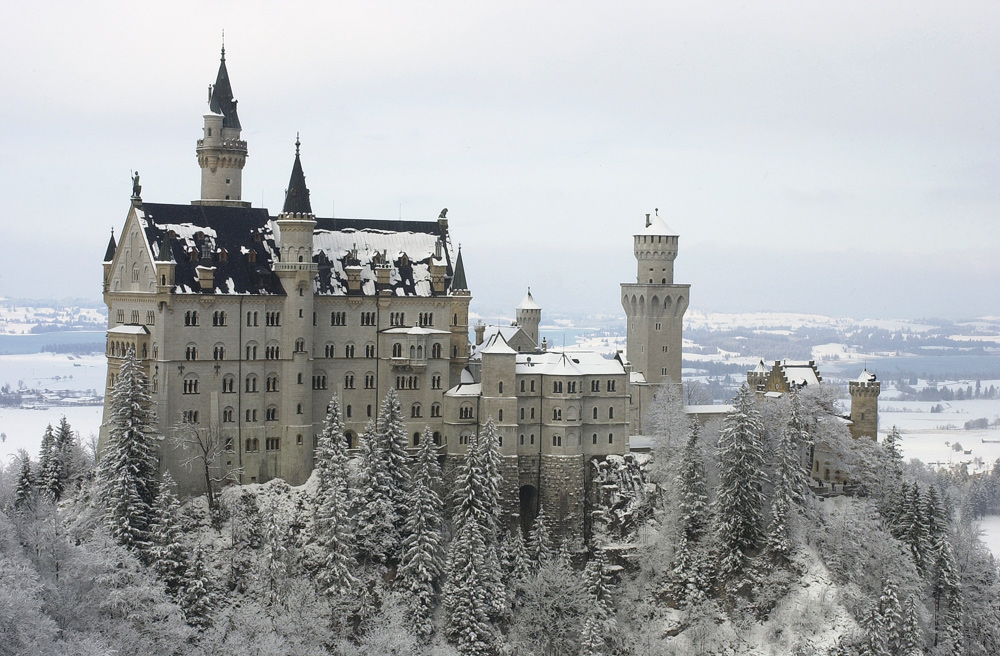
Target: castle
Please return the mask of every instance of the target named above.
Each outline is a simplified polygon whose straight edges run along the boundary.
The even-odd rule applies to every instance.
[[[200,198],[188,204],[146,203],[136,175],[131,202],[119,242],[111,237],[104,260],[103,292],[109,315],[107,350],[109,390],[129,348],[134,349],[149,378],[157,432],[196,434],[204,443],[224,445],[213,467],[213,477],[251,484],[281,477],[293,485],[304,483],[313,468],[313,448],[332,394],[339,397],[346,427],[345,439],[352,448],[389,388],[396,388],[414,448],[428,426],[449,470],[490,418],[499,430],[506,509],[527,525],[542,506],[564,536],[585,538],[592,460],[628,452],[628,439],[660,383],[680,380],[682,321],[690,287],[672,281],[679,238],[656,215],[634,236],[637,282],[622,284],[622,302],[628,318],[628,360],[575,349],[550,349],[538,343],[542,309],[529,292],[518,308],[515,326],[490,331],[477,326],[475,348],[469,342],[469,290],[461,251],[455,252],[445,211],[432,221],[394,221],[319,217],[312,211],[298,140],[284,204],[277,217],[242,200],[241,176],[248,154],[223,52],[196,152],[202,175]],[[161,448],[161,467],[171,472],[183,494],[203,493],[205,473],[183,465],[188,454],[168,446]],[[106,404],[100,439],[106,440],[110,400]]]

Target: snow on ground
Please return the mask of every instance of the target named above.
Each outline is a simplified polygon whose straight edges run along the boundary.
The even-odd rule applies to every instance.
[[[26,450],[35,461],[38,457],[42,436],[48,424],[56,426],[64,415],[73,429],[84,443],[89,435],[98,435],[103,411],[103,406],[86,406],[82,407],[52,407],[47,410],[39,410],[15,408],[0,408],[0,432],[6,436],[0,443],[0,461],[6,464],[22,449]]]
[[[23,387],[54,390],[82,390],[95,389],[99,395],[103,393],[107,371],[107,360],[103,354],[79,355],[61,354],[45,352],[13,355],[0,355],[0,386],[8,382],[15,389],[19,387],[19,381],[23,381]]]
[[[969,463],[969,472],[986,471],[1000,456],[1000,429],[993,427],[981,430],[966,430],[962,427],[967,421],[984,417],[991,421],[1000,416],[1000,400],[970,400],[941,403],[945,411],[938,413],[929,412],[938,403],[894,400],[881,405],[879,413],[880,439],[895,426],[900,430],[903,455],[908,459],[915,458],[934,466],[946,466],[962,463]],[[962,446],[960,451],[955,450],[956,443]]]
[[[982,532],[982,541],[990,550],[996,558],[1000,558],[1000,516],[993,515],[985,517],[978,522],[979,527]]]

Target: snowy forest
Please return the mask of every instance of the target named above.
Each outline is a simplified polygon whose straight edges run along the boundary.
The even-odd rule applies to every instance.
[[[656,445],[651,454],[611,458],[595,466],[588,544],[561,541],[543,507],[526,533],[505,517],[496,430],[490,421],[446,480],[430,434],[409,450],[397,397],[390,391],[355,451],[348,452],[337,397],[331,399],[309,482],[294,489],[279,479],[260,485],[221,485],[215,494],[179,501],[169,475],[160,476],[157,457],[166,440],[153,433],[145,377],[130,353],[113,387],[111,429],[101,457],[83,447],[65,419],[45,433],[37,460],[26,454],[0,469],[0,655],[15,654],[369,654],[769,654],[807,656],[983,655],[1000,653],[1000,585],[996,563],[975,532],[975,519],[1000,508],[1000,472],[976,477],[903,461],[895,432],[882,443],[853,439],[833,414],[837,391],[824,385],[766,401],[743,387],[724,423],[692,424],[673,385],[664,387],[650,416]],[[846,493],[809,487],[808,468],[814,448],[836,454],[852,477]]]

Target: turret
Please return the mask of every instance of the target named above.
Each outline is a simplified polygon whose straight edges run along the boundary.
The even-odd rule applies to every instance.
[[[110,239],[104,258],[103,264],[104,272],[104,284],[103,289],[105,292],[109,290],[110,277],[114,258],[117,248],[116,242],[114,236],[114,231],[112,227]]]
[[[870,373],[865,369],[856,381],[849,381],[849,390],[851,401],[850,418],[852,422],[851,429],[852,436],[856,439],[863,436],[873,439],[877,439],[878,422],[878,397],[880,393],[880,384],[875,375]]]
[[[524,298],[516,309],[516,323],[532,341],[536,347],[538,344],[539,329],[542,308],[534,299],[530,291],[530,286]]]
[[[204,131],[202,139],[198,139],[196,152],[202,172],[201,197],[194,204],[211,205],[250,206],[241,200],[242,188],[242,173],[247,157],[247,143],[240,140],[241,126],[237,111],[237,102],[233,95],[225,60],[225,49],[223,45],[216,83],[209,88],[209,114],[204,115]]]

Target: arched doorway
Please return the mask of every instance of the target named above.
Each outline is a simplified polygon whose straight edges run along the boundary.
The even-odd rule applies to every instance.
[[[355,448],[356,444],[356,440],[357,436],[354,432],[355,431],[347,430],[344,435],[346,441],[346,445],[348,449]]]
[[[520,519],[522,532],[526,535],[530,530],[538,513],[538,491],[534,486],[526,485],[519,488],[519,499]]]

